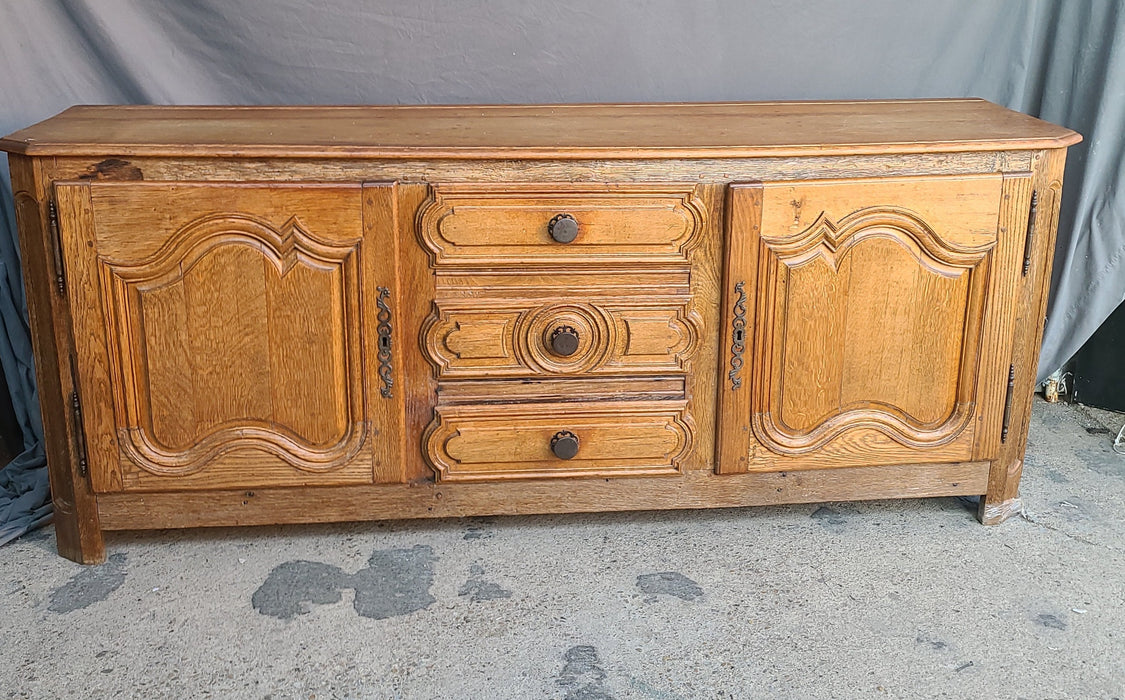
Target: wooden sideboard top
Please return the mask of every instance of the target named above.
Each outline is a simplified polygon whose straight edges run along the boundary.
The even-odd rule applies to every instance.
[[[131,156],[288,157],[577,159],[594,158],[715,158],[1015,150],[1065,147],[1081,141],[1078,133],[977,98],[828,102],[804,102],[442,106],[77,106],[0,140],[0,150],[35,156]]]

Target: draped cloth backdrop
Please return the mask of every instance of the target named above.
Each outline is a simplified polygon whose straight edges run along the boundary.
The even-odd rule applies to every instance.
[[[1078,130],[1087,140],[1070,151],[1048,320],[1039,369],[1040,379],[1065,363],[1125,296],[1125,194],[1117,190],[1125,168],[1125,3],[1109,0],[948,0],[939,4],[870,0],[843,3],[820,0],[639,0],[622,4],[597,0],[381,0],[276,0],[267,4],[228,0],[197,0],[166,4],[157,0],[0,0],[0,131],[8,133],[79,103],[256,104],[504,103],[762,100],[979,96]],[[0,187],[0,359],[24,433],[26,452],[0,473],[0,544],[50,516],[42,441],[11,197],[5,162]]]

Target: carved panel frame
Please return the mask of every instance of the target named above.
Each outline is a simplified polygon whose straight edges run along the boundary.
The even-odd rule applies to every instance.
[[[757,312],[758,319],[753,362],[754,387],[751,399],[751,425],[755,438],[770,450],[783,455],[800,455],[815,451],[851,429],[863,428],[873,429],[903,446],[913,448],[935,447],[951,442],[967,428],[975,411],[976,369],[980,358],[983,306],[989,278],[991,255],[995,241],[972,247],[954,244],[941,238],[919,216],[904,207],[878,206],[857,210],[835,222],[822,214],[810,227],[789,236],[759,236]],[[781,376],[786,340],[784,331],[788,306],[785,292],[790,271],[817,258],[825,260],[834,271],[849,252],[864,241],[876,238],[891,240],[903,247],[926,272],[949,278],[969,275],[955,404],[950,414],[937,421],[921,422],[894,405],[860,405],[828,417],[809,432],[793,430],[779,418],[784,387]]]
[[[360,452],[366,438],[365,399],[360,321],[359,264],[359,238],[341,243],[327,243],[314,238],[295,216],[278,228],[248,215],[220,213],[199,217],[181,228],[152,256],[134,264],[98,258],[114,383],[122,388],[117,398],[119,444],[126,458],[145,471],[162,476],[183,476],[199,472],[219,456],[237,449],[256,448],[274,455],[296,469],[319,474],[341,468]],[[182,451],[163,444],[154,436],[145,369],[142,299],[144,293],[178,283],[200,260],[217,249],[231,245],[253,248],[283,276],[298,264],[339,276],[340,315],[345,336],[347,416],[345,431],[330,445],[312,445],[291,430],[271,422],[240,420],[238,424],[221,426],[198,438],[190,448]]]

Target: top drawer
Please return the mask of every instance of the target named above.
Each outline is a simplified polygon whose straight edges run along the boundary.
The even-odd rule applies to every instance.
[[[687,263],[689,249],[699,238],[705,222],[704,207],[696,187],[689,184],[624,184],[616,185],[562,183],[541,185],[491,184],[442,184],[433,186],[430,199],[419,213],[420,236],[435,265],[466,266],[500,266],[538,264],[582,264]]]

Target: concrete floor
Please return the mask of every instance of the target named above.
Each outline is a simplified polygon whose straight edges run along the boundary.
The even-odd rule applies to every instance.
[[[0,692],[11,698],[565,698],[569,700],[782,697],[1121,698],[1125,696],[1125,461],[1109,447],[1125,416],[1041,401],[1036,405],[1023,489],[1026,514],[994,529],[980,526],[958,498],[703,511],[479,519],[118,534],[109,537],[110,561],[101,567],[82,567],[55,556],[51,529],[37,531],[0,550]]]

